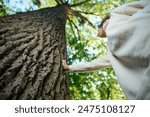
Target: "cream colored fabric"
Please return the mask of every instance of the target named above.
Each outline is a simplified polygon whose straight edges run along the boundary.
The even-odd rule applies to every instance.
[[[90,71],[95,70],[100,68],[101,69],[110,66],[110,61],[111,63],[117,76],[120,85],[123,91],[129,100],[130,99],[150,99],[150,1],[148,0],[143,0],[145,1],[140,1],[127,4],[124,5],[115,9],[114,10],[111,15],[106,31],[108,39],[108,46],[110,51],[109,56],[101,57],[87,64],[85,63],[77,65],[71,65],[70,67],[70,71]]]
[[[113,11],[111,15],[111,20],[110,18],[109,23],[106,29],[107,36],[109,41],[108,42],[108,46],[110,50],[110,60],[117,76],[119,82],[122,88],[128,99],[150,99],[150,1],[146,0],[148,1],[140,1],[123,5],[123,6],[117,8]]]
[[[111,66],[111,63],[110,63],[108,55],[104,56],[103,56],[90,62],[85,63],[81,63],[72,65],[69,66],[69,71],[76,72],[84,72],[82,71],[86,72],[89,72],[94,71],[99,69],[100,70],[109,66]]]

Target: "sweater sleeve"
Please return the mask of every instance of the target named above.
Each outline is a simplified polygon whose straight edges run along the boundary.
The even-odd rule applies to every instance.
[[[100,70],[109,66],[111,66],[111,64],[109,60],[109,56],[107,55],[100,57],[97,59],[90,61],[92,62],[81,63],[77,64],[69,65],[69,71],[72,72],[91,72],[96,70]]]

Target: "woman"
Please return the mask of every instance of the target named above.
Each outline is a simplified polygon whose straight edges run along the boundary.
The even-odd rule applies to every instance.
[[[135,2],[126,4],[115,9],[114,9],[112,13],[108,24],[106,28],[106,33],[108,40],[108,45],[109,51],[108,55],[99,58],[90,62],[73,65],[67,65],[65,61],[62,63],[65,70],[68,70],[73,72],[90,71],[101,69],[107,67],[111,65],[114,69],[117,76],[117,78],[122,89],[128,99],[150,99],[150,1],[148,0],[142,0]],[[100,27],[99,32],[99,36],[104,36],[105,29]]]

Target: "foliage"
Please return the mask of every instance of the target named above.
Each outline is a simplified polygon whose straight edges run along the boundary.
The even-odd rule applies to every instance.
[[[4,0],[0,0],[0,16],[6,16],[8,12],[10,9],[7,7],[6,6],[3,1]]]
[[[98,57],[106,54],[107,53],[106,42],[101,41],[104,40],[97,37],[97,33],[89,24],[89,22],[87,22],[80,17],[75,17],[70,15],[68,22],[67,20],[66,31],[67,42],[68,62],[70,64],[74,64],[80,62],[90,61]],[[70,83],[71,99],[125,99],[125,97],[121,90],[119,86],[114,72],[112,68],[108,68],[104,70],[91,73],[68,73],[68,76]],[[86,18],[96,27],[99,25],[102,20],[102,18],[109,14],[114,8],[126,2],[130,2],[135,0],[84,0],[87,1],[81,0],[68,0],[68,3],[72,5],[72,9],[74,9],[84,16]],[[25,10],[21,10],[24,11],[54,6],[60,3],[66,1],[64,0],[26,0],[26,3],[31,4],[29,8]],[[0,15],[3,16],[7,13],[9,7],[9,9],[11,15],[12,11],[16,11],[17,12],[14,8],[9,6],[10,0],[1,0],[0,3]],[[21,2],[25,5],[25,0],[23,3],[23,0],[19,0],[21,4]],[[84,2],[83,4],[79,4],[77,3],[81,3]],[[23,8],[27,6],[23,5]]]

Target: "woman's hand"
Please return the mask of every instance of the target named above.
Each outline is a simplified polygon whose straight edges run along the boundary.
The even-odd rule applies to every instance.
[[[62,65],[64,69],[65,70],[69,70],[69,64],[68,66],[66,62],[63,58],[62,63]]]
[[[100,27],[98,30],[98,36],[103,38],[106,37],[106,33],[104,28]]]

